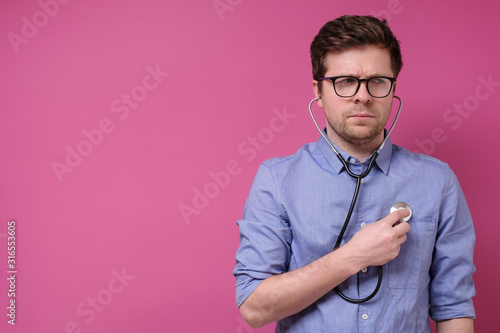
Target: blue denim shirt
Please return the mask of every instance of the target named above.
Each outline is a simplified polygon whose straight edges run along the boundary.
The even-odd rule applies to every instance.
[[[414,212],[409,224],[411,228],[398,256],[383,267],[383,280],[378,294],[370,301],[360,304],[347,303],[332,290],[303,311],[277,322],[276,332],[392,332],[430,332],[429,317],[437,321],[460,317],[476,317],[472,300],[476,290],[472,279],[475,268],[472,262],[475,236],[470,213],[456,177],[447,164],[428,156],[412,153],[392,143],[388,140],[370,174],[364,179],[350,223],[344,236],[343,244],[364,226],[385,217],[394,203],[401,201],[408,203]],[[321,136],[318,142],[305,145],[294,155],[269,160],[260,165],[245,206],[242,220],[238,221],[240,232],[240,245],[236,255],[236,299],[239,307],[261,282],[271,275],[284,273],[304,266],[332,250],[345,218],[354,190],[356,180],[348,175],[343,165]],[[369,267],[346,280],[340,287],[344,294],[352,298],[362,298],[371,294],[377,284],[377,267]],[[366,170],[368,160],[363,163],[339,150],[355,174]]]

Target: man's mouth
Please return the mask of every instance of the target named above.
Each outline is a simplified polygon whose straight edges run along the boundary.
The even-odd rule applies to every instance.
[[[367,120],[373,118],[374,118],[374,116],[368,113],[357,113],[350,115],[349,118],[353,118],[359,120]]]

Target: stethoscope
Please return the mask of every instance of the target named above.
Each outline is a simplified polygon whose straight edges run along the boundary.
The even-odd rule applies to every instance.
[[[355,204],[357,200],[362,179],[369,175],[375,161],[394,128],[401,112],[402,104],[401,98],[397,96],[392,96],[398,99],[399,105],[397,113],[393,122],[382,143],[370,158],[367,169],[359,175],[354,173],[349,169],[348,164],[319,126],[312,112],[312,104],[321,98],[320,96],[311,100],[309,104],[309,112],[314,123],[321,135],[328,144],[344,166],[347,173],[352,177],[356,179],[356,186],[348,212],[345,220],[334,247],[334,250],[338,249],[342,240],[351,218]],[[383,272],[382,266],[378,266],[378,279],[377,284],[373,292],[367,297],[359,299],[353,299],[343,294],[340,290],[338,286],[334,288],[337,294],[345,300],[352,303],[363,303],[373,298],[378,292],[380,288],[382,280]],[[408,221],[412,215],[412,211],[409,205],[403,202],[398,202],[391,207],[390,212],[402,209],[407,209],[410,213],[410,215],[402,219],[395,224]]]

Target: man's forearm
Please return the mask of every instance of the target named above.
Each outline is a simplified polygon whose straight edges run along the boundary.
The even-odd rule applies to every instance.
[[[474,332],[473,325],[473,318],[455,318],[453,319],[436,322],[436,329],[437,333],[470,333]]]
[[[320,258],[308,265],[293,271],[278,275],[271,276],[262,282],[240,307],[241,314],[250,326],[257,328],[299,312],[313,303],[347,278],[359,271],[348,264],[344,257],[343,249],[341,248]]]

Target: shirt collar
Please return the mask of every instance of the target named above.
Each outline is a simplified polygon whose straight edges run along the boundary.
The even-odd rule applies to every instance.
[[[317,143],[320,149],[327,160],[337,174],[338,174],[344,169],[344,166],[330,146],[320,134],[320,136]],[[386,176],[388,172],[391,160],[392,152],[392,143],[390,138],[388,138],[375,161],[375,164]],[[348,154],[341,149],[332,142],[332,143],[337,150],[348,164],[350,160],[356,163],[360,163],[358,159]],[[369,158],[362,163],[368,164]],[[323,131],[324,131],[326,135],[326,127]]]

